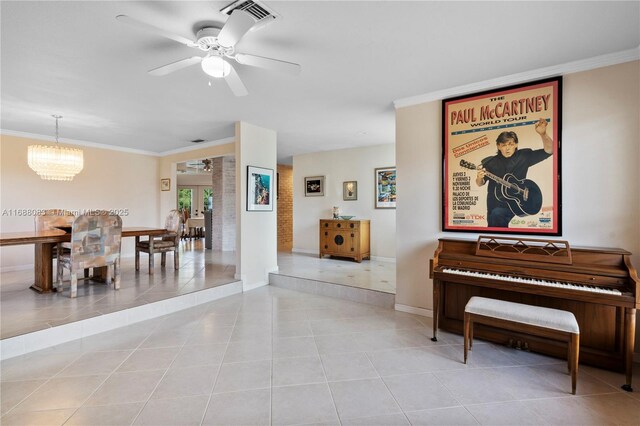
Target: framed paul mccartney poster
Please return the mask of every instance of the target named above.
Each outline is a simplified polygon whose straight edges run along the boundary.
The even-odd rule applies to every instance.
[[[443,231],[548,235],[561,235],[560,140],[561,136],[562,76],[443,100],[442,106],[443,172]]]

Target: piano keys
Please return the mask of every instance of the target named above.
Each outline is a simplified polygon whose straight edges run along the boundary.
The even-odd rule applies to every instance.
[[[640,281],[630,261],[630,252],[618,249],[572,249],[566,241],[480,236],[477,241],[444,238],[439,240],[439,245],[430,264],[430,276],[433,280],[434,328],[434,340],[437,339],[437,328],[461,334],[465,304],[473,295],[571,311],[576,316],[581,330],[581,362],[612,370],[625,372],[626,378],[625,390],[631,390],[631,383],[635,330],[636,309],[640,307]],[[523,341],[530,350],[562,358],[566,357],[564,345],[553,341],[510,331],[478,326],[475,336],[503,344],[512,341]]]

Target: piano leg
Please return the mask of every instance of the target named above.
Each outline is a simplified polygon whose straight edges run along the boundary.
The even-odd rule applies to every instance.
[[[432,341],[437,342],[437,338],[438,322],[439,314],[440,292],[441,287],[438,280],[434,280],[433,283],[433,336],[431,339]]]
[[[626,332],[625,341],[625,367],[626,383],[622,387],[622,389],[629,392],[633,392],[632,385],[632,378],[633,356],[635,341],[636,308],[625,308],[625,334]]]

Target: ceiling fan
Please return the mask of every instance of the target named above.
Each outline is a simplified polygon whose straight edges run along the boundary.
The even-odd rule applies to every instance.
[[[229,59],[234,59],[237,63],[296,75],[300,73],[302,67],[298,64],[260,56],[236,52],[234,47],[244,35],[253,27],[256,22],[250,14],[241,9],[234,10],[222,28],[208,26],[200,28],[197,32],[195,41],[182,36],[171,33],[144,22],[137,20],[126,15],[119,15],[115,18],[121,22],[175,41],[190,47],[199,49],[207,54],[203,56],[193,56],[149,70],[148,73],[155,76],[163,76],[183,68],[200,63],[204,72],[213,78],[224,78],[232,91],[237,96],[246,96],[248,92]]]

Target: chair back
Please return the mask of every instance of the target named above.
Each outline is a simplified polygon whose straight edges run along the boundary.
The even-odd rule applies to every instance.
[[[171,210],[165,221],[165,229],[166,229],[172,233],[177,233],[179,229],[181,220],[180,214],[177,210],[173,209],[175,210]]]
[[[74,268],[83,269],[111,265],[120,257],[121,245],[122,221],[118,215],[109,215],[108,212],[96,212],[90,215],[80,215],[73,223],[71,241],[71,262]]]
[[[165,227],[169,232],[171,234],[163,236],[162,241],[174,241],[178,245],[180,236],[178,232],[179,232],[182,221],[182,216],[178,210],[171,210],[165,221]]]
[[[49,209],[45,211],[44,215],[35,216],[35,230],[38,231],[57,229],[56,227],[72,227],[75,217],[70,211],[59,209]]]

